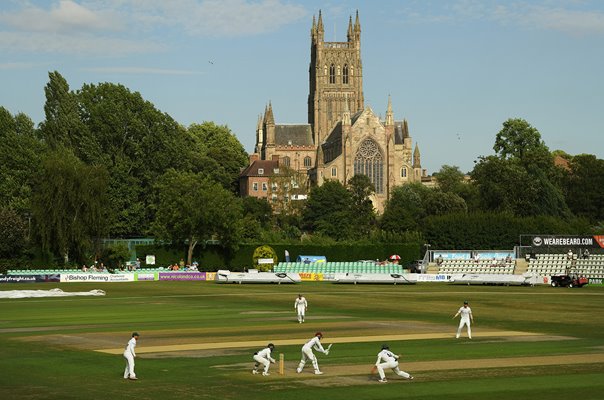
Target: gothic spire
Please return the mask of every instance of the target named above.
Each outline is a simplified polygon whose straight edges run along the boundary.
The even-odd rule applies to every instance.
[[[348,98],[347,93],[345,93],[344,110],[342,117],[342,124],[345,125],[351,125],[351,118],[350,111],[348,103]]]
[[[273,113],[272,106],[271,102],[269,100],[269,104],[267,110],[265,114],[265,123],[268,125],[275,125]]]
[[[385,122],[386,126],[390,126],[394,125],[394,120],[392,108],[391,96],[389,94],[388,98],[388,102],[386,114],[386,120]]]
[[[354,36],[353,37],[353,33],[352,16],[349,17],[349,22],[347,34],[347,38],[349,42],[353,40]]]
[[[403,138],[407,138],[409,137],[409,133],[408,124],[406,119],[404,119],[403,124]]]
[[[313,14],[313,18],[311,30],[311,35],[312,37],[316,36],[317,30],[316,22],[315,17]]]
[[[361,30],[360,23],[359,14],[357,9],[356,13],[356,17],[355,24],[354,28],[355,32],[359,32],[359,34]]]
[[[420,152],[418,144],[416,143],[413,156],[413,168],[421,168],[421,165]]]
[[[318,25],[318,31],[320,32],[324,32],[324,30],[322,16],[321,10],[319,10]]]

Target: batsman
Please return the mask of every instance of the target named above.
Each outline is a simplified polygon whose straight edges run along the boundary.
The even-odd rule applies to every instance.
[[[320,341],[323,336],[321,332],[317,332],[314,337],[305,344],[302,348],[302,358],[297,369],[297,373],[301,373],[308,359],[311,361],[314,368],[314,373],[318,375],[324,374],[319,369],[318,362],[316,357],[313,352],[313,349],[321,352],[328,356],[331,345],[331,343],[327,349],[323,348]]]

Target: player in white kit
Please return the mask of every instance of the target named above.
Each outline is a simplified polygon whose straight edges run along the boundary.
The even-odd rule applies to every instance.
[[[400,355],[396,355],[389,350],[389,345],[382,345],[382,350],[378,354],[376,363],[374,369],[377,369],[380,377],[379,382],[382,383],[387,383],[384,370],[386,368],[390,368],[398,375],[410,380],[415,379],[408,372],[402,371],[398,368],[398,360],[400,357]]]
[[[473,317],[471,309],[468,304],[468,301],[464,301],[463,305],[454,316],[453,319],[460,315],[461,315],[460,319],[460,323],[456,334],[456,338],[460,338],[461,331],[464,325],[466,325],[469,339],[472,339],[471,330],[471,323],[473,323]]]
[[[269,343],[266,348],[258,352],[254,353],[253,360],[254,358],[255,364],[252,373],[254,374],[258,374],[258,369],[261,363],[264,367],[264,369],[261,375],[265,376],[270,375],[268,371],[269,371],[270,363],[275,363],[276,361],[271,357],[271,353],[274,349],[274,345],[271,343]]]
[[[307,310],[307,306],[308,304],[306,299],[300,294],[299,294],[295,301],[294,308],[297,312],[297,316],[299,324],[304,322],[305,312]]]
[[[136,331],[132,335],[132,336],[127,345],[123,355],[127,362],[127,364],[124,373],[124,379],[137,380],[136,373],[135,375],[134,368],[135,364],[134,359],[136,356],[135,349],[139,335]]]
[[[301,373],[308,359],[311,361],[314,368],[314,373],[318,375],[324,374],[319,369],[318,363],[317,359],[312,350],[320,351],[326,355],[329,355],[329,350],[325,350],[322,346],[320,342],[323,336],[321,332],[317,332],[314,337],[305,344],[302,348],[302,358],[297,369],[297,373]]]

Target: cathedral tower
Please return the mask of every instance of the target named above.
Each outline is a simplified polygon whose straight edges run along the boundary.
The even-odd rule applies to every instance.
[[[322,16],[320,10],[317,22],[313,16],[311,32],[311,57],[309,71],[308,121],[312,128],[314,144],[319,146],[347,110],[353,115],[364,108],[362,77],[361,46],[360,38],[361,29],[357,10],[355,24],[350,16],[349,21],[346,42],[326,42]]]

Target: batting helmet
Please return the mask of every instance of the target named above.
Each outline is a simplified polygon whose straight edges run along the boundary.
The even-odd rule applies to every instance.
[[[274,347],[275,347],[273,343],[269,343],[268,346],[269,348],[274,349]]]

